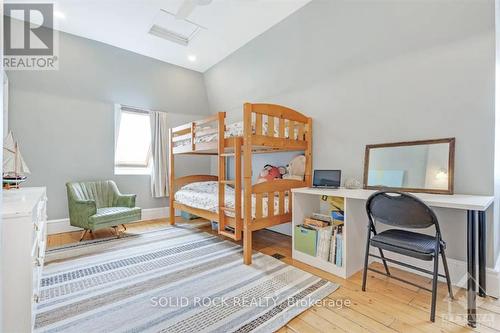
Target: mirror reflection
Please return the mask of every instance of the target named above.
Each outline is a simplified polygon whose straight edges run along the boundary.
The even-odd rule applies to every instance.
[[[449,177],[452,176],[453,170],[450,171],[450,152],[453,142],[440,142],[436,143],[400,145],[389,146],[377,145],[367,147],[367,155],[368,161],[365,161],[365,187],[385,187],[407,189],[416,189],[436,191],[451,191]]]

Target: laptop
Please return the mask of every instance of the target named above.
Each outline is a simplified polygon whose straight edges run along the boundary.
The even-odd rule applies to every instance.
[[[314,170],[313,179],[313,188],[327,188],[336,189],[340,187],[341,181],[341,170]]]

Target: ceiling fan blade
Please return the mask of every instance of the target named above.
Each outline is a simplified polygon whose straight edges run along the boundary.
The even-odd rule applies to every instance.
[[[198,5],[203,6],[208,5],[213,1],[211,0],[194,0],[194,2]]]
[[[213,1],[211,0],[184,0],[184,1],[180,7],[176,15],[176,19],[183,20],[181,19],[186,19],[193,11],[196,7],[197,6],[204,6],[208,5]]]
[[[184,0],[176,14],[176,19],[182,20],[187,18],[192,12],[195,8],[197,4],[195,1],[191,0]]]

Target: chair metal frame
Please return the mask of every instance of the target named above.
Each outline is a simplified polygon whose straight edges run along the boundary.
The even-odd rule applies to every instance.
[[[369,221],[368,223],[367,238],[362,285],[362,291],[366,291],[367,275],[368,270],[384,275],[404,283],[423,289],[432,293],[430,320],[434,323],[435,319],[438,278],[442,277],[446,279],[449,295],[452,300],[454,299],[449,271],[445,251],[446,243],[443,241],[437,217],[432,209],[421,200],[413,195],[405,192],[390,190],[385,191],[381,190],[371,195],[366,202],[366,209]],[[376,246],[379,250],[380,256],[372,254],[370,252],[372,234],[377,235],[375,224],[377,218],[372,213],[371,205],[374,199],[379,196],[402,196],[415,201],[426,209],[432,222],[436,230],[435,239],[436,239],[433,257],[433,271],[431,271],[409,264],[385,257],[382,248]],[[428,274],[432,276],[432,289],[427,288],[407,280],[391,275],[387,262]],[[385,273],[381,271],[367,266],[369,257],[373,257],[382,261],[385,269]],[[439,274],[439,253],[442,257],[445,274]],[[405,227],[403,223],[397,226],[404,230],[411,227]],[[390,225],[390,224],[378,221],[383,224]],[[411,255],[405,255],[413,258]],[[425,259],[417,258],[416,259],[424,260]]]

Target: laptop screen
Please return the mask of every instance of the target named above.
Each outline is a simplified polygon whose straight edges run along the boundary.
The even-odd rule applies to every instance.
[[[315,187],[327,186],[330,187],[340,187],[341,179],[341,170],[314,170],[313,185]]]

